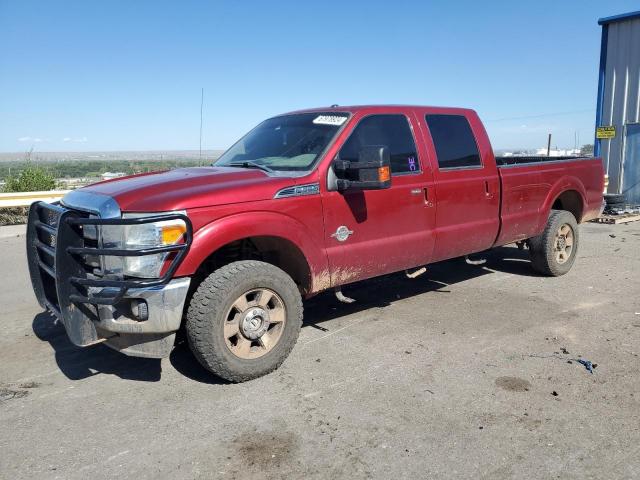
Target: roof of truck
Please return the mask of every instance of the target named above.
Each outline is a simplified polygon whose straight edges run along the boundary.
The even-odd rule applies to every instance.
[[[420,105],[386,104],[370,104],[366,105],[353,105],[349,106],[335,105],[296,110],[297,111],[286,112],[290,114],[296,113],[317,112],[324,112],[331,111],[355,113],[365,111],[369,113],[378,112],[383,112],[392,109],[424,110],[426,109],[440,112],[457,113],[461,114],[466,113],[475,113],[475,111],[468,108],[433,106]]]

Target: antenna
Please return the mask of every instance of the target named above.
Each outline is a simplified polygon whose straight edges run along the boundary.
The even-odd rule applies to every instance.
[[[200,124],[199,145],[199,166],[203,165],[202,164],[202,139],[203,117],[203,106],[204,90],[202,86],[201,93],[200,118]]]

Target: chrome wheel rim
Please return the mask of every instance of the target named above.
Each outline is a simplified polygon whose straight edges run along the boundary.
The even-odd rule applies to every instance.
[[[243,359],[253,359],[261,357],[271,351],[278,343],[282,335],[286,322],[286,307],[278,294],[271,290],[263,288],[248,291],[239,296],[233,303],[226,314],[224,326],[224,337],[227,348],[237,357]]]
[[[573,251],[575,238],[573,228],[568,224],[564,224],[559,227],[556,233],[554,240],[554,251],[556,262],[559,264],[564,264],[570,259]]]

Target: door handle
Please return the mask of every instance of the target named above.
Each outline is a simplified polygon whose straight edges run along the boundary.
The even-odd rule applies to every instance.
[[[485,196],[490,199],[493,198],[493,195],[490,190],[489,182],[486,179],[484,183],[485,187]]]
[[[433,205],[433,203],[430,198],[430,192],[428,187],[424,187],[423,189],[424,195],[424,201],[426,206],[428,207],[432,207]]]

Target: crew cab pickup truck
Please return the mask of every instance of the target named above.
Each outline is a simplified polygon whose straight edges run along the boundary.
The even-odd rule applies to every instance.
[[[597,217],[601,211],[604,176],[600,158],[495,157],[479,116],[470,109],[411,106],[332,107],[293,112],[267,119],[243,137],[210,166],[143,174],[101,182],[69,193],[57,204],[35,203],[30,209],[27,238],[28,260],[33,287],[39,303],[62,321],[72,342],[83,347],[101,342],[128,355],[160,358],[170,354],[177,331],[183,327],[192,352],[206,369],[229,381],[245,381],[271,372],[285,360],[296,342],[302,322],[303,299],[332,288],[344,300],[340,286],[392,272],[415,271],[431,263],[463,256],[511,243],[530,249],[532,268],[544,275],[561,276],[574,264],[579,243],[578,224]]]

